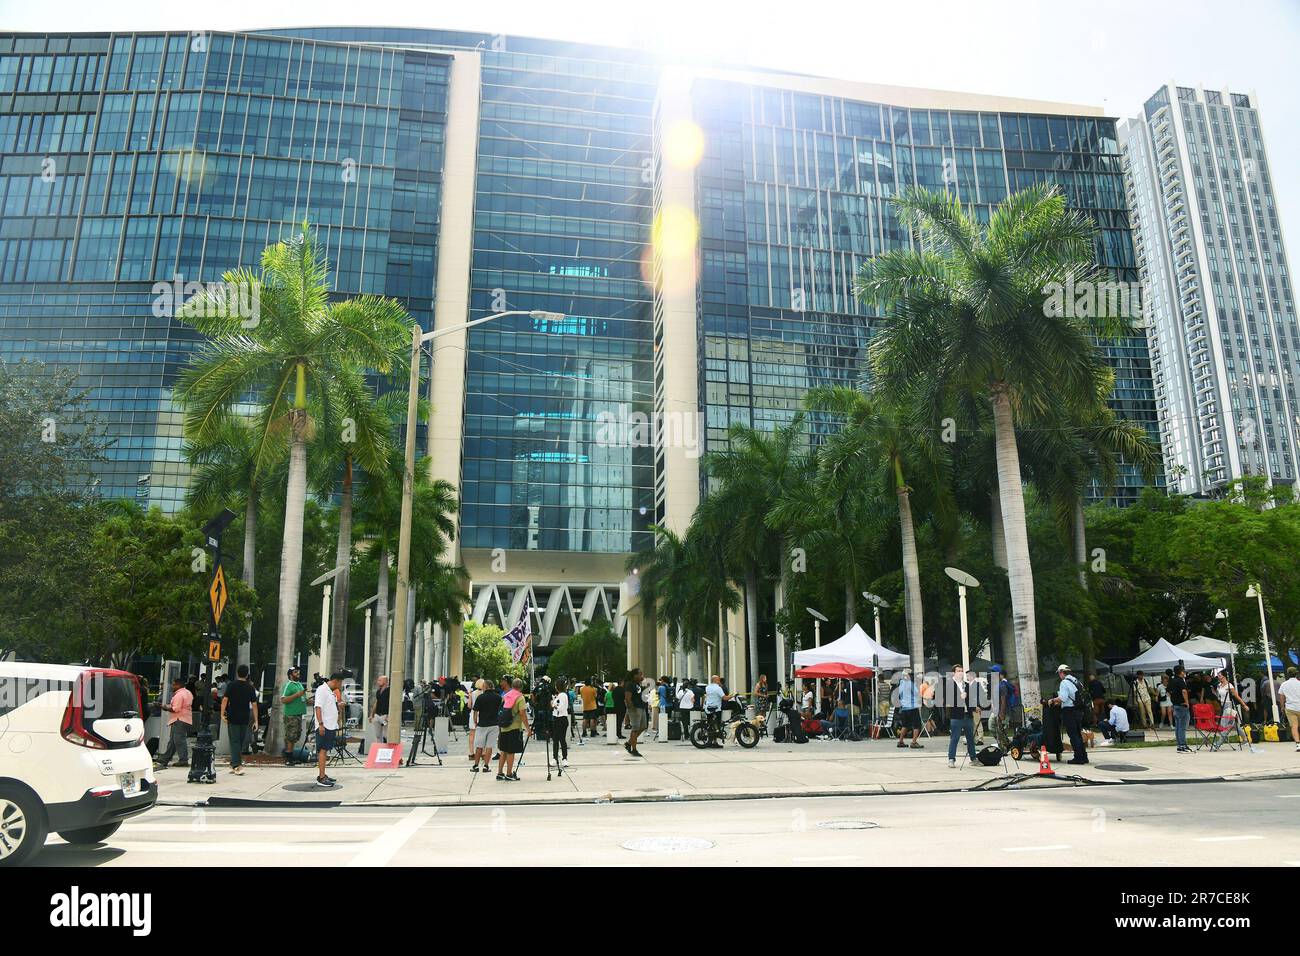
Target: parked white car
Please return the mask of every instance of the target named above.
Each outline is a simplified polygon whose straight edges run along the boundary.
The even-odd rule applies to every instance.
[[[0,867],[22,864],[40,851],[49,832],[55,832],[67,842],[82,844],[104,842],[119,828],[123,820],[152,808],[158,792],[146,743],[138,681],[130,673],[101,668],[0,661]]]

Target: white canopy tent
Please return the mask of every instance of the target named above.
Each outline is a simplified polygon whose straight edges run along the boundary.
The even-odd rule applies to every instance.
[[[883,670],[897,670],[911,665],[907,655],[893,651],[874,641],[857,623],[844,636],[820,647],[797,651],[793,656],[795,669],[829,663],[842,663],[868,668],[877,668]]]
[[[1233,657],[1238,651],[1236,644],[1203,636],[1189,639],[1175,646],[1180,651],[1201,656],[1222,656]]]
[[[1223,667],[1223,662],[1217,658],[1200,656],[1181,649],[1183,645],[1175,646],[1162,638],[1146,651],[1129,661],[1112,666],[1115,673],[1129,673],[1141,670],[1145,672],[1158,672],[1182,664],[1188,671],[1214,670]]]

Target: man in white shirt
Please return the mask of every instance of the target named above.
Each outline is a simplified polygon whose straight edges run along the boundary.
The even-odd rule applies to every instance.
[[[1112,702],[1107,718],[1101,721],[1099,725],[1102,730],[1106,740],[1117,740],[1121,743],[1126,743],[1126,734],[1131,730],[1127,712],[1118,702]]]
[[[326,763],[329,751],[335,747],[337,732],[339,728],[339,716],[337,694],[344,675],[336,671],[328,681],[319,685],[315,691],[314,702],[316,725],[318,773],[317,784],[326,788],[334,787],[336,781],[325,774]]]
[[[678,715],[681,725],[682,738],[687,740],[690,730],[690,713],[695,707],[695,695],[691,684],[683,683],[677,692],[678,710]]]
[[[1283,704],[1285,714],[1289,723],[1292,738],[1295,742],[1295,750],[1300,753],[1300,681],[1297,677],[1297,670],[1294,666],[1287,669],[1287,679],[1278,688],[1279,701]]]

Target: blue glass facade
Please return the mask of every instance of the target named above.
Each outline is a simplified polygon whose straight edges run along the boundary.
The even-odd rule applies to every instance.
[[[169,390],[196,339],[191,331],[155,310],[154,282],[213,281],[235,266],[256,267],[261,250],[308,219],[318,228],[338,294],[383,293],[400,299],[425,323],[431,316],[448,62],[437,54],[271,37],[217,34],[0,36],[0,209],[0,358],[33,357],[74,367],[116,441],[99,476],[106,497],[136,496],[172,509],[183,499],[186,480],[178,419]]]
[[[1011,192],[1042,182],[1059,184],[1070,204],[1085,211],[1097,225],[1096,258],[1120,279],[1134,282],[1136,273],[1113,119],[916,109],[717,81],[700,81],[694,91],[695,120],[705,132],[705,152],[695,179],[701,242],[698,337],[700,401],[705,414],[707,447],[717,449],[734,422],[767,429],[791,420],[811,387],[859,381],[865,374],[872,315],[853,295],[853,282],[865,258],[908,244],[888,199],[910,185],[955,192],[983,220]],[[1117,413],[1144,423],[1155,440],[1159,440],[1146,341],[1139,337],[1108,344],[1106,350],[1117,377],[1112,403]],[[1131,468],[1123,474],[1115,497],[1125,504],[1135,499],[1144,481]]]

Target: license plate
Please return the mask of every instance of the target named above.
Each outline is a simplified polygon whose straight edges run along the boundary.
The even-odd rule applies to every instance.
[[[135,773],[119,774],[119,783],[124,796],[129,797],[137,795],[141,792],[141,780],[139,775]]]

